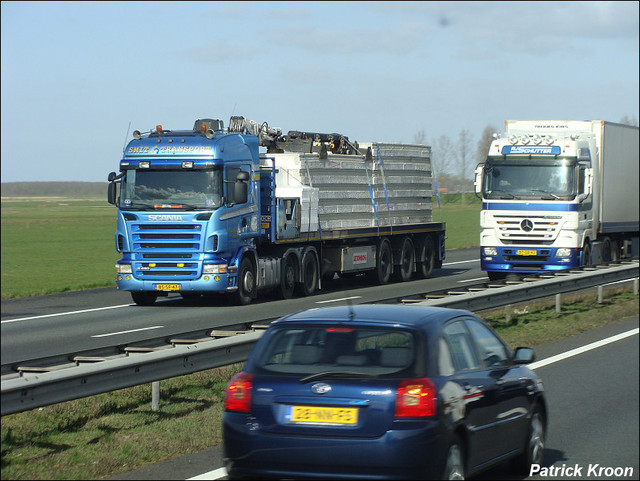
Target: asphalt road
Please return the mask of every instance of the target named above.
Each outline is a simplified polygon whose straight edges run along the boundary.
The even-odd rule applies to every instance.
[[[338,279],[324,284],[323,289],[311,296],[286,300],[263,298],[247,306],[230,306],[226,297],[203,298],[193,302],[185,301],[177,294],[158,300],[154,306],[137,306],[132,303],[129,293],[112,288],[90,290],[1,301],[1,365],[5,366],[26,360],[50,357],[68,353],[99,349],[117,344],[129,344],[163,336],[171,336],[187,332],[262,321],[266,316],[274,318],[307,308],[326,305],[349,298],[356,304],[455,287],[474,281],[486,280],[486,274],[479,270],[478,249],[447,251],[447,258],[442,269],[434,270],[433,278],[371,287],[364,279]]]
[[[549,409],[549,423],[543,468],[557,469],[553,476],[513,477],[505,465],[500,465],[476,478],[483,480],[528,479],[638,479],[640,466],[638,455],[639,438],[638,377],[638,316],[538,347],[536,347],[539,362],[567,352],[572,356],[535,369],[544,383]],[[224,479],[221,445],[203,451],[115,476],[114,480]],[[576,350],[621,333],[627,333],[635,329],[635,333],[625,338],[582,352]],[[632,470],[632,476],[615,477],[615,468]],[[578,468],[578,476],[567,476],[574,473],[567,468]]]

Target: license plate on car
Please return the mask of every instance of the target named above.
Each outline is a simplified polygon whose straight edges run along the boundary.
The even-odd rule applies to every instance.
[[[285,415],[285,422],[289,423],[304,424],[348,426],[356,425],[358,421],[358,409],[354,408],[315,406],[286,406]]]
[[[176,291],[180,290],[180,284],[157,284],[156,286],[156,290],[161,291]]]
[[[536,250],[518,250],[517,253],[517,255],[528,256],[534,256],[538,253],[537,252]]]

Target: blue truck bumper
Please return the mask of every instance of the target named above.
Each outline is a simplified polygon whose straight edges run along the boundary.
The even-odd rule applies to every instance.
[[[576,248],[570,248],[570,256],[560,257],[556,255],[559,248],[542,247],[529,247],[525,246],[509,247],[494,247],[497,253],[493,255],[484,254],[487,247],[480,247],[481,270],[486,271],[500,273],[538,273],[548,271],[558,271],[565,270],[579,266],[581,263],[581,250]]]
[[[209,274],[201,276],[199,279],[191,280],[142,280],[134,278],[131,274],[119,274],[116,279],[117,288],[121,290],[130,291],[151,291],[160,293],[173,292],[204,292],[221,293],[236,290],[236,276],[231,276],[228,274]]]

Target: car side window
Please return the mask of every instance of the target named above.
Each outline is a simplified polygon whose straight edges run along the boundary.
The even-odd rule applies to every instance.
[[[471,333],[480,353],[481,358],[486,367],[492,368],[497,367],[504,367],[509,365],[509,355],[505,346],[492,331],[482,324],[474,320],[467,320],[466,323]]]
[[[480,365],[474,350],[470,335],[463,322],[459,321],[455,321],[446,325],[443,330],[445,340],[449,349],[456,371],[463,371],[467,370],[478,369]]]

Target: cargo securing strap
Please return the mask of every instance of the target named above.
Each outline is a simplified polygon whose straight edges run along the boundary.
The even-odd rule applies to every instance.
[[[367,177],[367,182],[369,189],[370,196],[372,204],[374,216],[375,218],[378,235],[380,234],[380,227],[375,201],[371,177],[367,168],[367,163],[366,156],[363,155],[362,157],[364,164],[364,169],[366,173]]]
[[[388,217],[388,221],[390,232],[391,234],[393,231],[393,223],[391,222],[390,207],[388,195],[387,185],[381,153],[381,150],[378,143],[374,143],[377,150],[378,162],[380,169],[383,182],[383,185],[387,207]]]
[[[309,179],[309,187],[313,188],[312,176],[310,171],[307,158],[305,153],[302,153],[302,156],[308,179]],[[319,240],[322,241],[322,228],[320,220],[320,210],[318,207],[317,211],[318,221],[318,226]],[[311,215],[309,215],[308,218],[309,225],[307,231],[307,236],[309,239],[310,233]],[[311,211],[311,202],[309,202],[309,214]],[[302,205],[299,206],[302,207]]]

